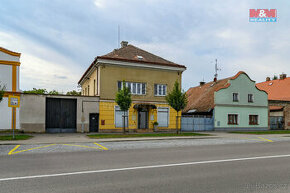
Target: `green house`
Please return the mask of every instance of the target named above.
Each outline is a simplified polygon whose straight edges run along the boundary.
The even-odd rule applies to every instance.
[[[255,85],[255,81],[251,80],[245,72],[240,71],[235,76],[220,80],[216,80],[208,83],[201,82],[199,86],[190,88],[187,92],[188,100],[188,104],[183,113],[183,115],[192,116],[192,118],[206,118],[204,119],[212,118],[212,130],[268,130],[268,97],[266,92],[258,89]],[[194,124],[192,128],[197,128]],[[199,124],[203,122],[200,120]]]

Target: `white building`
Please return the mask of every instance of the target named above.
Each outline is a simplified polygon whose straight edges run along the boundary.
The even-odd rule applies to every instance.
[[[6,87],[5,92],[3,99],[0,103],[0,130],[11,129],[13,124],[12,122],[13,112],[11,107],[8,107],[8,97],[9,95],[20,96],[19,82],[20,60],[20,53],[18,53],[8,50],[4,48],[0,47],[0,84],[5,86]],[[16,118],[15,126],[16,124],[16,129],[20,129],[19,118],[19,108],[16,108],[16,111],[14,115]]]

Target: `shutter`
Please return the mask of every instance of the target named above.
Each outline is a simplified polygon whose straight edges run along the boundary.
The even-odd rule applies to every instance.
[[[154,94],[156,97],[157,93],[157,84],[154,84]]]
[[[145,95],[146,93],[146,84],[144,83],[142,83],[142,94]]]

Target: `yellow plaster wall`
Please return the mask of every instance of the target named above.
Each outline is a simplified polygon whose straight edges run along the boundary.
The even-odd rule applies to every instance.
[[[118,81],[124,81],[146,83],[146,95],[132,95],[132,100],[147,101],[156,101],[161,102],[159,101],[165,102],[165,97],[161,96],[154,96],[154,84],[167,84],[167,93],[173,89],[174,84],[176,80],[181,84],[181,72],[167,70],[143,68],[131,67],[116,66],[110,65],[104,65],[102,64],[100,68],[100,99],[110,99],[114,100],[117,92],[118,91],[117,84]]]
[[[82,87],[82,94],[83,96],[83,92],[85,89],[86,87],[87,89],[89,85],[89,95],[87,93],[87,96],[95,96],[97,95],[97,72],[96,68],[90,76],[89,79],[85,80],[83,84],[81,85]],[[95,81],[95,88],[96,92],[95,90],[95,95],[94,94],[94,79]]]
[[[107,130],[105,129],[112,130],[119,130],[123,128],[116,128],[115,126],[114,117],[115,119],[114,112],[114,108],[117,104],[115,102],[111,102],[107,101],[106,102],[102,101],[99,104],[99,110],[100,108],[99,115],[99,126],[100,130]],[[129,129],[137,129],[138,125],[138,111],[132,107],[136,104],[134,103],[133,102],[129,110]],[[176,111],[170,107],[169,114],[169,127],[158,127],[159,130],[166,129],[175,129],[176,127]],[[149,124],[148,122],[149,129],[153,129],[153,122],[157,121],[157,109],[151,109],[149,112],[149,117],[148,115]],[[169,105],[165,104],[154,104],[158,107],[169,107]],[[154,116],[154,120],[151,120],[151,115],[153,114]],[[105,125],[101,124],[102,120],[105,120]],[[179,116],[181,116],[181,112],[180,111]]]

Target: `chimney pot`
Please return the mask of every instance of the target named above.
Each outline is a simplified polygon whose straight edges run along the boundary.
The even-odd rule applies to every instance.
[[[217,78],[215,76],[214,81],[215,82],[217,82]]]
[[[121,44],[121,48],[123,48],[127,46],[128,45],[128,41],[122,41]]]
[[[288,76],[284,73],[283,73],[281,74],[280,75],[280,79],[282,80],[286,78]]]
[[[204,85],[205,83],[206,82],[202,81],[200,82],[200,86]]]
[[[270,81],[271,80],[269,76],[268,78],[267,76],[266,81]]]

